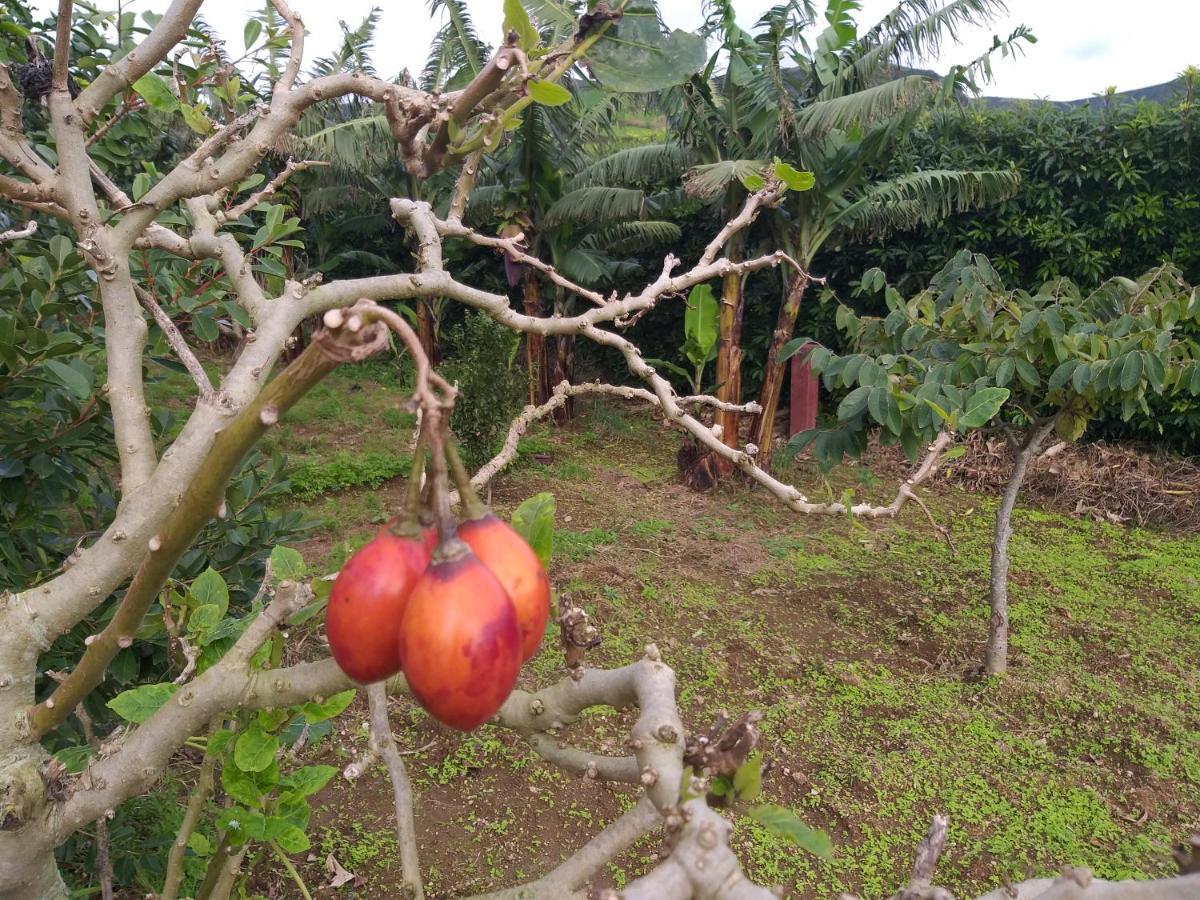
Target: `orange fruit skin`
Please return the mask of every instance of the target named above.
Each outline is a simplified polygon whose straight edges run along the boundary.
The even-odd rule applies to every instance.
[[[367,684],[388,678],[400,671],[400,659],[397,647],[397,636],[412,589],[430,563],[431,551],[427,541],[401,538],[391,534],[385,527],[375,538],[352,556],[341,570],[332,587],[326,611],[326,632],[334,659],[345,673],[358,683]]]
[[[522,660],[520,634],[515,608],[499,580],[470,552],[457,561],[431,564],[412,591],[398,638],[399,654],[412,695],[432,717],[453,728],[468,732],[490,719],[506,700],[515,685]]]
[[[513,528],[492,514],[482,518],[465,521],[459,525],[457,533],[484,565],[496,576],[511,598],[516,610],[522,641],[522,662],[529,660],[537,651],[543,638],[550,611],[551,590],[547,574],[534,550]]]

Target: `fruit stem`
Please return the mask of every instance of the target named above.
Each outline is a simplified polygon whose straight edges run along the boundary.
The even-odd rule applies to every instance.
[[[430,448],[432,452],[432,505],[439,533],[440,543],[447,543],[456,539],[456,528],[451,512],[449,497],[446,452],[447,439],[440,411],[426,411],[428,423]]]
[[[480,519],[488,515],[489,511],[479,498],[471,482],[470,476],[458,452],[454,440],[447,440],[445,446],[445,455],[448,462],[453,479],[460,495],[460,500],[469,519]]]
[[[421,510],[421,498],[426,462],[426,453],[428,440],[426,430],[423,426],[418,434],[406,495],[405,508],[405,518],[412,522],[418,522]]]

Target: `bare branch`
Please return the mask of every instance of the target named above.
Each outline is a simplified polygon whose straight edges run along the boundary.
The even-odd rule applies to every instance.
[[[263,188],[242,202],[224,211],[218,211],[217,215],[218,221],[222,222],[237,219],[253,210],[257,205],[271,198],[294,173],[317,167],[328,166],[330,163],[313,160],[303,160],[298,162],[289,157],[283,170],[277,175]]]
[[[164,878],[164,886],[158,900],[176,900],[184,872],[183,867],[186,849],[190,838],[204,811],[204,807],[213,789],[216,758],[214,754],[206,750],[200,768],[195,785],[189,798],[182,823],[169,852],[166,872]],[[209,733],[210,738],[216,728],[215,724]]]
[[[366,688],[370,710],[370,743],[373,751],[384,758],[393,788],[395,813],[402,873],[401,896],[415,900],[423,900],[424,896],[416,842],[412,790],[405,766],[392,736],[388,714],[388,695],[384,683],[376,683]]]
[[[299,15],[293,12],[284,0],[271,0],[273,6],[278,13],[287,23],[289,28],[290,48],[288,62],[273,92],[275,97],[283,97],[292,89],[299,73],[303,58],[305,34],[304,25]]]
[[[0,232],[0,243],[9,242],[30,237],[37,233],[38,225],[35,220],[30,220],[24,227],[10,230],[4,232]]]
[[[201,398],[210,399],[214,390],[203,367],[194,354],[176,325],[159,305],[152,294],[139,286],[135,285],[135,291],[142,305],[152,316],[162,332],[168,344],[191,376],[198,389]]]
[[[71,41],[71,33],[73,6],[73,0],[59,0],[59,4],[56,19],[56,37],[52,67],[52,90],[65,93],[68,89],[68,81]]]
[[[662,407],[658,397],[646,389],[597,383],[571,384],[565,380],[554,388],[549,399],[539,406],[527,406],[511,423],[504,443],[496,456],[483,465],[470,480],[475,489],[481,489],[510,464],[516,457],[520,439],[534,422],[543,419],[575,397],[590,395],[606,395],[628,400],[638,400]],[[700,395],[678,398],[680,405],[703,405],[721,409],[733,409],[741,412],[752,413],[758,410],[758,404],[752,403],[738,406],[726,403],[710,396]],[[452,502],[458,502],[456,492]]]

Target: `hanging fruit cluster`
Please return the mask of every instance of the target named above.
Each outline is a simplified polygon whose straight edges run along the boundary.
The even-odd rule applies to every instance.
[[[349,677],[365,685],[403,672],[413,696],[435,719],[460,730],[471,730],[493,717],[515,686],[520,666],[537,652],[549,617],[550,593],[548,577],[536,553],[514,529],[491,513],[478,499],[445,427],[454,390],[446,386],[450,401],[417,397],[424,413],[404,511],[347,561],[336,579],[328,601],[326,631],[334,659]],[[450,473],[460,494],[464,516],[457,524],[451,516],[448,486]],[[430,456],[430,478],[425,479],[427,450]],[[419,372],[438,382],[434,372]]]

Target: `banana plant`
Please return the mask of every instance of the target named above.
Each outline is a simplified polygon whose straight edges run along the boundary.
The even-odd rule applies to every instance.
[[[710,285],[702,284],[694,287],[689,294],[684,315],[684,343],[680,349],[681,354],[691,366],[690,370],[669,360],[657,359],[646,360],[653,366],[667,370],[684,379],[689,385],[693,394],[703,393],[704,372],[707,365],[717,357],[718,347],[720,308]]]

